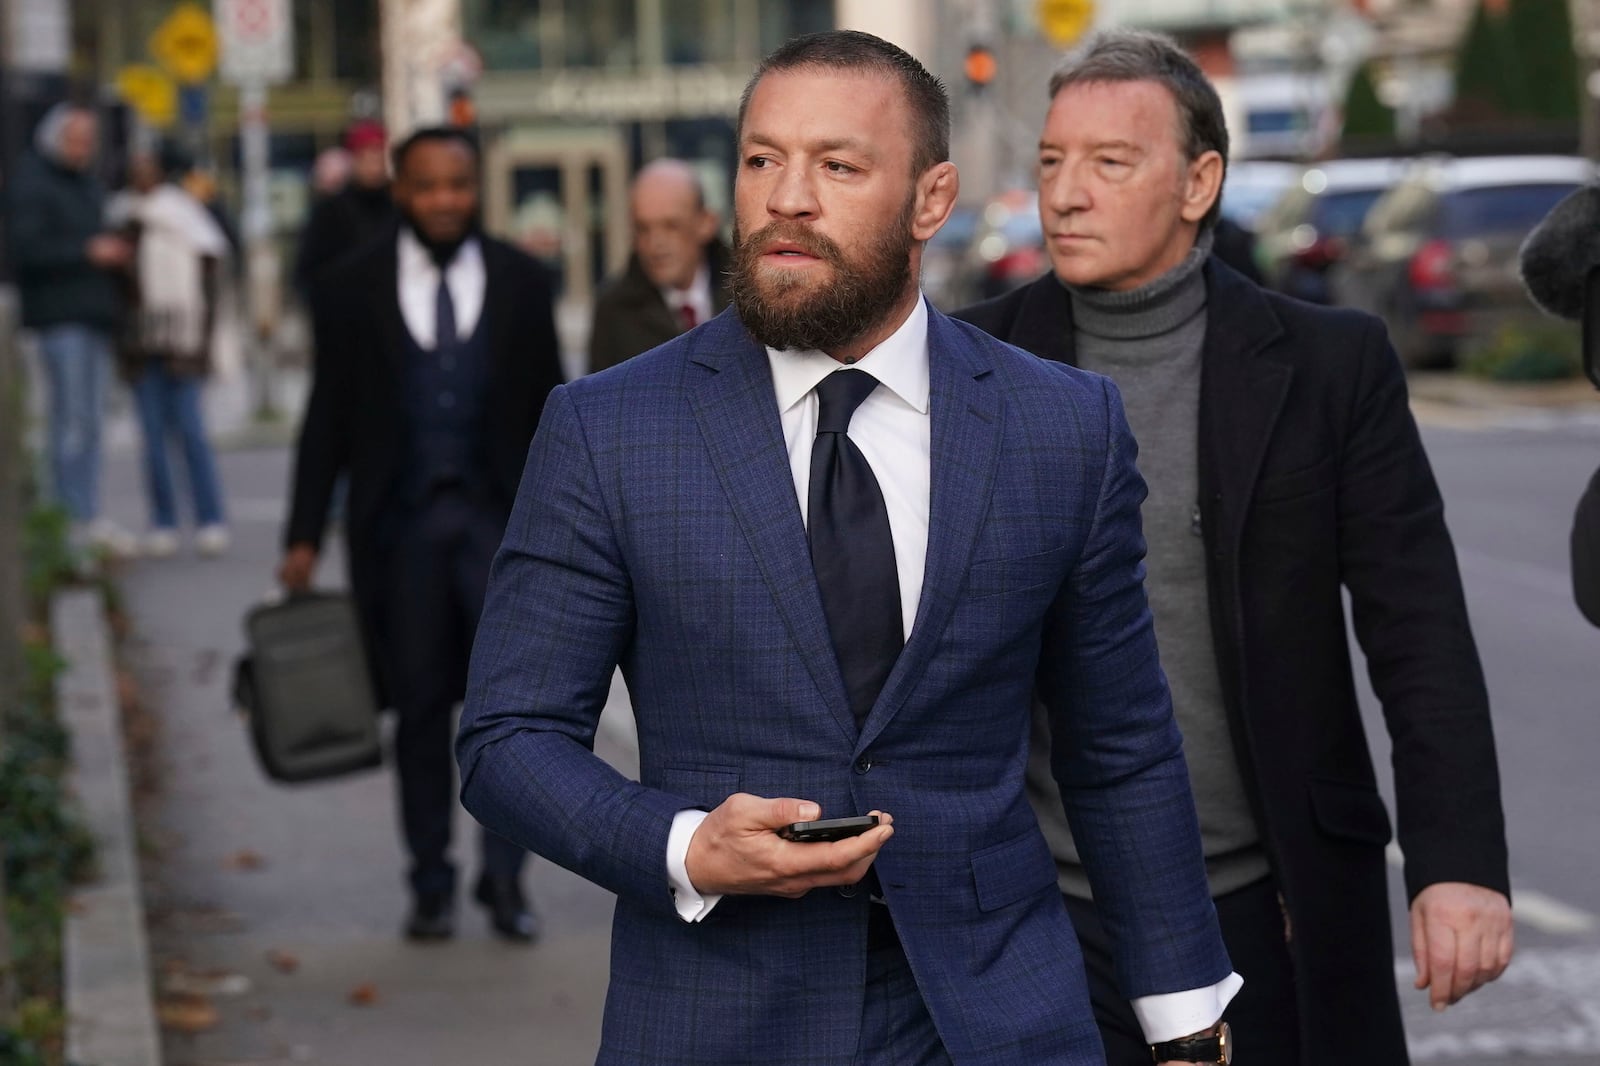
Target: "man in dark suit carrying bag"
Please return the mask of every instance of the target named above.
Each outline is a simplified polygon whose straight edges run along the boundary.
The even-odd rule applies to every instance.
[[[1512,947],[1506,843],[1487,697],[1440,497],[1407,402],[1405,379],[1380,322],[1357,312],[1318,308],[1262,291],[1211,255],[1211,231],[1229,143],[1219,98],[1196,64],[1166,37],[1118,31],[1098,37],[1057,70],[1039,150],[1040,211],[1054,273],[957,315],[1043,358],[1108,374],[1121,388],[1150,493],[1142,512],[1149,546],[1146,586],[1193,783],[1211,887],[1229,954],[1247,982],[1224,1016],[1246,1033],[1237,1061],[1245,1066],[1403,1065],[1408,1059],[1394,979],[1384,854],[1391,830],[1358,714],[1341,592],[1349,591],[1357,635],[1390,730],[1417,982],[1440,1010],[1503,971]],[[1127,985],[1107,952],[1108,915],[1097,884],[1090,899],[1081,828],[1065,824],[1048,767],[1073,743],[1038,718],[1029,789],[1057,858],[1061,884],[1085,954],[1110,1063],[1147,1063]]]
[[[319,285],[314,312],[317,368],[299,443],[281,581],[291,591],[309,588],[325,530],[331,493],[341,472],[349,477],[347,532],[350,577],[379,687],[398,714],[395,756],[413,902],[405,933],[413,939],[440,939],[453,935],[456,873],[447,855],[455,800],[451,754],[451,714],[464,693],[466,668],[492,558],[502,536],[527,450],[548,393],[561,381],[550,286],[542,268],[529,257],[479,232],[478,147],[459,129],[423,129],[394,149],[395,194],[403,222],[329,270]],[[528,942],[536,930],[518,880],[525,852],[486,829],[475,894],[502,938]]]
[[[1075,941],[1022,780],[1035,685],[1071,743],[1057,765],[1131,993],[1143,999],[1154,1061],[1224,1061],[1225,1034],[1210,1029],[1239,983],[1221,947],[1205,883],[1183,757],[1141,590],[1140,483],[1115,387],[1101,377],[1056,369],[929,308],[915,282],[923,244],[945,221],[958,193],[944,87],[907,53],[869,34],[844,31],[797,38],[765,60],[740,107],[733,310],[651,351],[556,390],[545,413],[489,588],[458,745],[465,805],[489,825],[617,894],[602,1064],[1096,1066],[1103,1061]],[[628,684],[639,735],[640,780],[628,781],[592,753],[595,729],[618,663]],[[801,844],[775,832],[791,822],[877,814],[885,821],[853,838]]]

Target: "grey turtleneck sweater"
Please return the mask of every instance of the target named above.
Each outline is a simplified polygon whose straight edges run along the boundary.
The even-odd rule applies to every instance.
[[[1217,896],[1244,887],[1269,873],[1242,779],[1227,720],[1210,624],[1205,552],[1200,530],[1197,454],[1201,353],[1206,327],[1206,287],[1201,268],[1212,244],[1208,230],[1181,264],[1137,290],[1117,292],[1069,287],[1073,309],[1074,347],[1080,367],[1111,377],[1121,391],[1128,420],[1140,447],[1138,465],[1150,491],[1141,513],[1148,550],[1146,584],[1162,665],[1168,680],[1188,762],[1212,893]],[[1061,891],[1086,898],[1090,893],[1048,764],[1048,723],[1040,707],[1035,713],[1033,750],[1028,773],[1030,796],[1057,861]]]

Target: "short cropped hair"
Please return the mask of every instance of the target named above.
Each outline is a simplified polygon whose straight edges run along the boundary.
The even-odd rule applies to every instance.
[[[879,74],[899,81],[913,117],[913,175],[918,175],[949,158],[950,122],[948,93],[943,83],[910,54],[877,36],[854,30],[839,30],[799,36],[764,58],[742,92],[738,115],[738,130],[741,137],[748,107],[758,83],[769,73],[808,69],[833,70]],[[797,101],[795,106],[804,107],[804,101]]]
[[[1187,159],[1191,162],[1212,149],[1221,154],[1225,176],[1229,150],[1229,138],[1220,97],[1195,60],[1168,36],[1145,31],[1119,29],[1096,33],[1057,68],[1049,81],[1049,98],[1053,101],[1067,87],[1096,83],[1152,81],[1164,86],[1174,97],[1179,115],[1181,145]],[[1220,195],[1201,222],[1203,227],[1213,226],[1220,214]]]
[[[475,163],[481,166],[481,151],[476,139],[468,132],[458,127],[448,126],[431,126],[416,129],[393,147],[391,155],[392,169],[397,175],[403,171],[407,159],[413,148],[425,143],[443,144],[450,143],[459,144],[467,148]]]

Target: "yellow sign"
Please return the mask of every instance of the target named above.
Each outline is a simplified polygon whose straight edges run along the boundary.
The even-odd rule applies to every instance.
[[[214,70],[218,59],[218,40],[211,17],[205,9],[194,3],[183,3],[176,6],[153,34],[149,43],[150,53],[167,72],[184,84],[195,84],[205,81]]]
[[[149,124],[157,127],[170,125],[176,116],[177,106],[177,89],[173,80],[156,67],[146,64],[124,66],[117,74],[116,83],[119,96]]]
[[[1093,0],[1037,0],[1037,23],[1047,39],[1058,48],[1067,48],[1077,42],[1092,24],[1095,12]]]

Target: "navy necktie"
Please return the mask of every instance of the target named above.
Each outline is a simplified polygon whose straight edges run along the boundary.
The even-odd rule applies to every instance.
[[[435,318],[436,323],[435,350],[442,350],[453,347],[457,342],[457,329],[453,301],[443,270],[441,273],[436,298]]]
[[[808,530],[812,559],[834,648],[858,727],[864,722],[902,648],[904,640],[898,576],[888,514],[880,486],[863,454],[846,434],[853,413],[879,383],[861,369],[831,372],[816,388],[819,401],[818,427],[811,458],[808,503]]]

